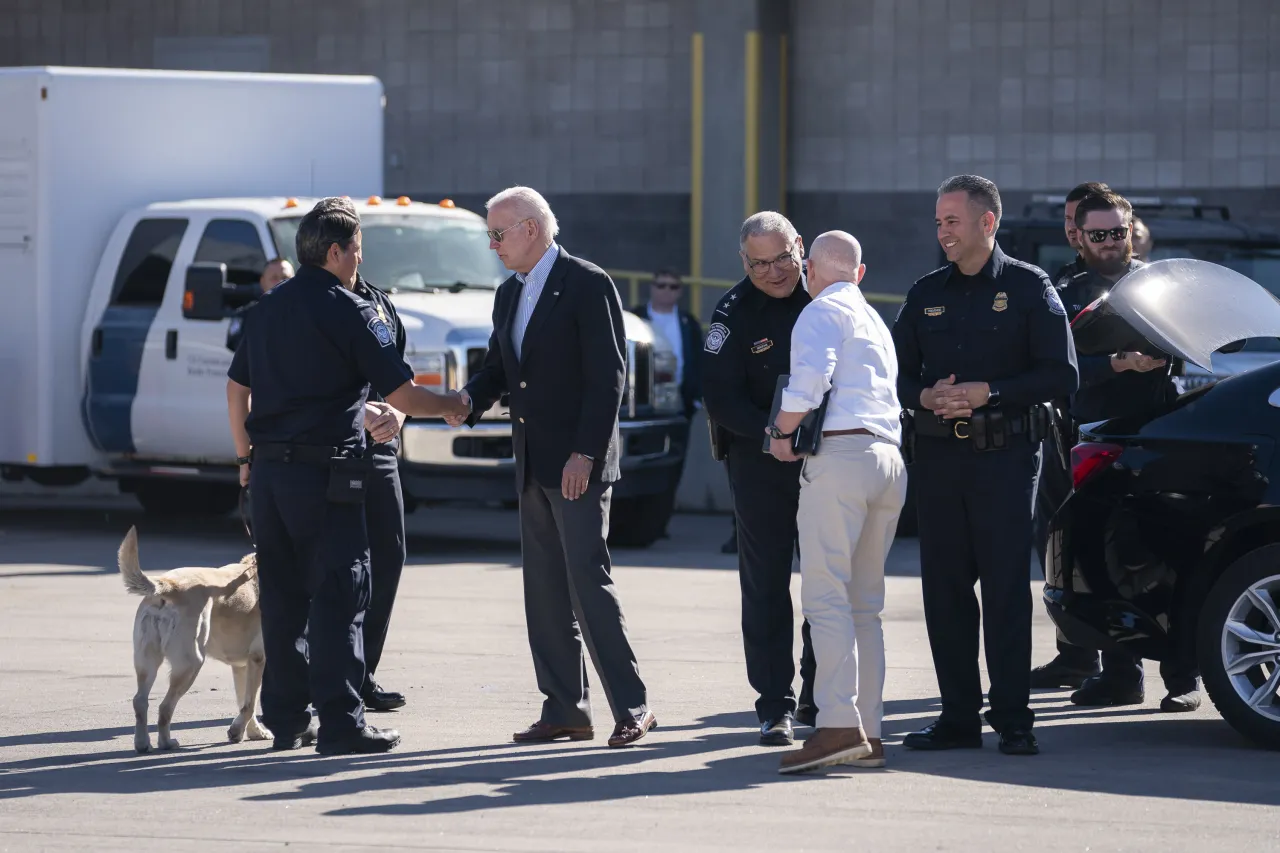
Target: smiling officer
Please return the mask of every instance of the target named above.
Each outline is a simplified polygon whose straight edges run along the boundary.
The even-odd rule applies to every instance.
[[[936,220],[938,239],[951,263],[917,281],[909,292],[892,330],[900,368],[898,390],[902,405],[913,411],[914,457],[911,475],[916,483],[922,587],[926,623],[941,695],[942,714],[934,724],[903,739],[907,748],[931,750],[980,747],[982,694],[978,660],[979,608],[973,585],[980,579],[987,666],[991,683],[987,721],[1000,735],[1001,752],[1028,756],[1038,752],[1029,700],[1032,606],[1028,576],[1032,546],[1032,486],[1036,471],[1036,451],[1048,422],[1044,402],[1069,396],[1079,385],[1075,354],[1064,307],[1043,270],[1004,255],[995,238],[1002,212],[997,186],[983,177],[964,175],[948,179],[938,190]]]
[[[789,371],[792,329],[802,309],[810,302],[802,272],[803,242],[791,223],[777,212],[760,212],[745,220],[740,233],[740,253],[747,276],[726,294],[715,309],[702,351],[703,399],[708,415],[724,438],[739,546],[739,567],[742,601],[742,626],[749,683],[759,695],[756,705],[763,745],[793,744],[795,720],[812,727],[816,718],[811,692],[815,668],[807,619],[802,625],[801,692],[798,704],[792,683],[795,674],[793,613],[790,589],[793,556],[796,551],[800,464],[779,462],[763,448],[778,377]]]

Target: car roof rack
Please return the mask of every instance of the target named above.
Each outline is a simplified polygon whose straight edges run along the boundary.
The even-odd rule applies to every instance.
[[[1213,214],[1223,222],[1231,219],[1228,205],[1205,205],[1198,197],[1184,196],[1165,198],[1157,196],[1125,196],[1139,215],[1154,218],[1183,218],[1206,219],[1206,213]],[[1061,217],[1066,201],[1066,194],[1033,194],[1022,215],[1026,218],[1047,217]]]

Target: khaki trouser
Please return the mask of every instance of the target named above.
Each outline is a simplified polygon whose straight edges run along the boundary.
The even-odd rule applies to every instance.
[[[880,738],[885,660],[881,615],[885,597],[884,565],[905,499],[908,475],[898,446],[867,434],[825,437],[818,454],[807,459],[802,470],[798,520],[801,560],[803,613],[810,623],[817,668],[814,687],[819,727],[862,727],[869,738]]]

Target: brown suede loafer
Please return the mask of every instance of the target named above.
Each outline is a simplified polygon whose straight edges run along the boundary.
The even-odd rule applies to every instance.
[[[625,720],[617,724],[613,733],[608,742],[609,747],[614,748],[627,747],[644,737],[650,730],[657,727],[657,722],[653,713],[647,711],[638,719]]]
[[[512,739],[517,743],[546,743],[565,738],[571,741],[585,741],[594,739],[594,729],[590,727],[572,727],[553,725],[540,720],[525,730],[514,734]]]
[[[779,774],[797,773],[826,767],[868,757],[873,754],[873,748],[860,727],[844,728],[819,728],[805,742],[802,748],[788,753],[781,760]]]

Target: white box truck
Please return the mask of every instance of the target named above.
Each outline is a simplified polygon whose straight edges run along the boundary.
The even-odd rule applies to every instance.
[[[149,511],[223,513],[235,507],[238,490],[225,406],[226,336],[231,311],[256,295],[257,276],[270,258],[293,257],[297,222],[319,196],[350,195],[360,210],[366,250],[362,274],[391,293],[408,335],[407,357],[422,382],[447,389],[463,384],[488,343],[494,290],[508,274],[488,248],[483,218],[445,202],[382,201],[384,91],[377,78],[123,70],[43,67],[0,70],[0,279],[5,308],[0,346],[0,475],[50,485],[72,485],[93,476],[115,480]],[[623,407],[624,475],[615,499],[615,541],[643,546],[660,536],[669,516],[685,450],[672,350],[642,319],[627,313],[630,383]],[[450,430],[441,421],[410,420],[401,441],[406,504],[448,500],[510,501],[515,498],[509,415],[499,403],[475,430]]]

